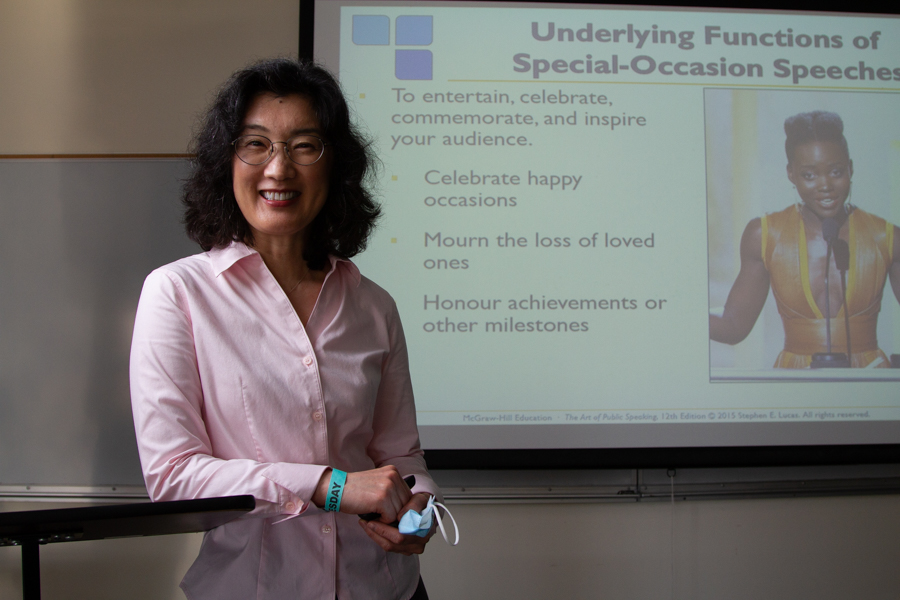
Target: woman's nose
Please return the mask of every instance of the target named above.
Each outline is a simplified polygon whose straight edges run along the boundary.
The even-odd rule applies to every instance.
[[[295,165],[289,158],[286,151],[287,145],[276,143],[273,147],[273,155],[266,164],[265,176],[275,179],[284,179],[292,177],[295,173]]]

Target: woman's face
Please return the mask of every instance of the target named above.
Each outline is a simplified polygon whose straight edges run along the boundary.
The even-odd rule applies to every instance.
[[[834,142],[817,141],[797,146],[793,152],[792,160],[787,167],[788,178],[796,187],[803,204],[821,219],[838,217],[843,211],[843,207],[849,195],[853,170],[852,161],[847,158],[840,145]]]
[[[331,154],[327,146],[321,159],[312,165],[302,166],[290,161],[283,149],[285,144],[275,144],[273,155],[262,165],[248,165],[234,155],[232,159],[233,187],[237,202],[252,231],[256,245],[277,239],[298,237],[303,242],[305,230],[320,212],[328,196]],[[270,93],[262,93],[253,100],[246,113],[240,135],[257,134],[267,137],[273,142],[284,142],[300,134],[310,134],[324,137],[310,101],[305,96],[293,95],[280,97]]]

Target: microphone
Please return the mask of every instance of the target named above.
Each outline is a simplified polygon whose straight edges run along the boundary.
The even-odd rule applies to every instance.
[[[828,245],[832,246],[838,237],[840,226],[834,218],[829,217],[822,220],[821,224],[823,236]]]
[[[850,367],[849,356],[842,353],[832,353],[830,322],[830,294],[829,275],[831,256],[838,242],[847,243],[839,239],[838,235],[841,225],[833,218],[829,217],[821,220],[822,234],[827,244],[827,249],[825,266],[826,342],[827,353],[813,353],[810,368],[842,368]],[[847,261],[849,265],[849,248],[847,254]],[[849,326],[847,333],[849,342]],[[845,318],[847,312],[845,308]]]
[[[833,250],[835,262],[837,269],[843,273],[849,269],[850,256],[849,245],[845,240],[839,238],[833,241]]]
[[[849,317],[849,308],[847,299],[846,284],[846,273],[849,269],[850,257],[850,252],[848,243],[844,239],[836,238],[833,243],[833,251],[836,266],[840,273],[842,295],[844,307],[845,335],[846,333],[847,353],[848,357],[852,357]]]

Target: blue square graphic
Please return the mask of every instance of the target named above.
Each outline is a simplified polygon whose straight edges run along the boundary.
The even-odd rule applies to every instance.
[[[396,36],[395,43],[398,45],[431,45],[433,37],[433,16],[398,16],[396,19]]]
[[[352,22],[352,40],[355,45],[390,45],[390,17],[382,15],[353,15]]]
[[[397,79],[404,80],[431,80],[433,71],[433,59],[431,51],[427,50],[395,50],[395,75]]]

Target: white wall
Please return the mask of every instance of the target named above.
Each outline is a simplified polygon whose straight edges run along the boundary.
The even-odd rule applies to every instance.
[[[0,8],[0,154],[184,153],[196,117],[211,99],[211,94],[232,72],[257,58],[297,54],[299,11],[298,0],[157,0],[150,2],[106,0],[2,0]]]
[[[900,598],[900,496],[856,497],[666,503],[560,504],[451,504],[462,529],[462,545],[452,549],[435,539],[423,559],[423,573],[433,600],[483,598],[530,600],[568,598],[798,599]],[[255,58],[296,53],[298,12],[297,0],[246,0],[127,2],[115,0],[3,0],[0,9],[0,154],[184,153],[194,119],[209,100],[211,91],[232,71]],[[200,535],[175,536],[50,545],[42,548],[42,583],[45,600],[69,598],[156,600],[183,599],[176,585],[199,549]],[[19,597],[21,587],[19,548],[0,548],[0,599]],[[52,508],[49,503],[0,503],[0,511]]]
[[[423,574],[433,600],[460,598],[539,599],[687,599],[701,600],[897,598],[900,594],[900,578],[897,573],[900,497],[878,497],[709,501],[612,504],[452,506],[453,512],[462,525],[463,544],[453,549],[434,539],[423,561]]]

